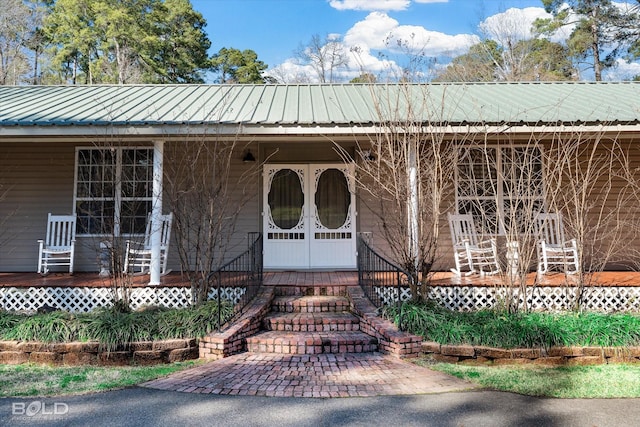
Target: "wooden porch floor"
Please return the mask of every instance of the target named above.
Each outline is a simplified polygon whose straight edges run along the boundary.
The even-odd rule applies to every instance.
[[[104,278],[95,273],[76,272],[72,275],[65,273],[52,273],[44,277],[37,273],[0,273],[0,287],[107,287],[111,286],[111,282],[109,278]],[[161,277],[161,286],[167,287],[184,286],[189,286],[188,280],[179,273],[171,273]],[[149,275],[133,276],[133,287],[143,287],[148,285]]]
[[[0,273],[0,287],[111,287],[111,279],[99,277],[97,273],[75,273],[71,275],[64,273],[52,273],[45,277],[35,273]],[[283,272],[264,272],[263,284],[268,286],[281,285],[329,286],[334,285],[358,285],[358,272],[330,271],[315,272],[305,271],[287,271]],[[161,277],[160,287],[190,287],[187,277],[178,272],[173,272]],[[148,285],[148,275],[133,276],[133,287],[143,287]]]
[[[501,279],[497,276],[483,276],[477,275],[459,277],[450,272],[435,272],[430,283],[435,286],[439,285],[444,286],[456,285],[463,286],[496,286],[501,285]],[[631,287],[640,286],[640,272],[624,271],[607,271],[596,273],[586,280],[588,286],[614,286]],[[553,272],[540,276],[535,272],[531,272],[527,277],[527,286],[561,286],[575,284],[576,280],[575,275],[566,275],[560,272]]]
[[[109,279],[99,277],[97,273],[76,273],[71,276],[64,273],[54,273],[44,277],[36,273],[0,273],[0,287],[108,287],[112,284]],[[280,285],[317,286],[346,285],[353,286],[358,284],[358,276],[356,271],[285,271],[283,272],[264,272],[264,284],[268,286]],[[453,285],[466,286],[495,286],[500,284],[499,278],[492,276],[483,276],[475,275],[467,277],[457,277],[449,272],[436,272],[432,279],[432,285],[449,286]],[[640,286],[640,272],[608,271],[595,274],[589,283],[595,286]],[[177,271],[162,277],[160,287],[188,287],[189,283],[186,277]],[[561,273],[551,273],[537,280],[537,286],[557,286],[564,285],[568,279]],[[148,286],[148,275],[133,277],[133,287],[139,287]],[[536,273],[531,273],[528,278],[528,285],[536,284]],[[569,283],[573,279],[569,275]]]
[[[345,271],[324,271],[320,272],[304,271],[287,271],[283,272],[264,272],[263,285],[274,285],[321,286],[343,285],[352,286],[358,285],[358,273]]]

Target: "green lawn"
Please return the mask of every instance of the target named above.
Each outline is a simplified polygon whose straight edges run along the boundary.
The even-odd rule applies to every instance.
[[[432,363],[427,357],[415,361],[416,363],[475,383],[487,388],[533,396],[538,396],[562,398],[640,398],[640,365],[614,364],[589,366],[553,367],[522,365],[504,366],[474,366],[440,363]]]
[[[438,363],[433,363],[429,358],[415,359],[415,363],[476,383],[487,388],[527,395],[563,398],[640,398],[640,365],[617,364],[579,367],[509,366],[472,366]],[[98,367],[92,366],[70,367],[55,367],[31,365],[0,365],[0,397],[37,396],[51,396],[99,392],[131,386],[203,363],[199,361],[191,361],[164,365],[154,366]]]
[[[0,397],[37,396],[52,396],[98,392],[132,386],[141,383],[184,369],[196,366],[203,362],[195,361],[189,361],[164,365],[146,366],[103,367],[93,366],[74,366],[56,367],[27,364],[17,365],[0,365]]]

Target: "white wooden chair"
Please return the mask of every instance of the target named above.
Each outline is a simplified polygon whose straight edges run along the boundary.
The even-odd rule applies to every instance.
[[[453,214],[449,213],[448,218],[453,246],[454,256],[456,267],[450,270],[458,276],[464,275],[463,274],[467,276],[477,272],[481,275],[492,275],[500,272],[500,268],[498,259],[496,238],[480,241],[475,226],[472,215],[466,214]],[[469,271],[463,272],[466,268]]]
[[[76,226],[76,215],[54,215],[49,212],[45,239],[38,240],[39,248],[37,272],[44,275],[49,274],[51,266],[68,266],[69,274],[73,274],[73,267],[75,246]]]
[[[143,243],[130,240],[126,240],[126,248],[124,264],[124,273],[141,274],[149,273],[151,260],[151,232],[157,230],[153,227],[160,227],[161,233],[160,250],[161,276],[170,272],[167,268],[168,253],[172,226],[173,214],[159,215],[159,223],[157,226],[152,220],[150,214],[147,221]]]
[[[577,243],[575,239],[565,240],[562,215],[558,213],[540,213],[536,215],[535,225],[538,242],[537,246],[538,258],[538,274],[544,274],[554,267],[559,267],[565,272],[571,274],[575,273],[579,271],[578,258]]]

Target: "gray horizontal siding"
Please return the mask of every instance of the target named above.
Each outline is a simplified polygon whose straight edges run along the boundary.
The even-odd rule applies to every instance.
[[[0,202],[1,239],[0,250],[0,271],[35,271],[37,262],[37,240],[44,238],[48,213],[67,214],[72,212],[74,172],[74,146],[63,143],[38,144],[32,141],[24,141],[20,143],[3,143],[0,153],[0,183],[3,193],[3,198]]]

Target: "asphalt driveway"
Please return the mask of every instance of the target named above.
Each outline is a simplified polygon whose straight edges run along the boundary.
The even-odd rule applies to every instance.
[[[315,426],[475,426],[582,426],[640,426],[640,399],[540,399],[508,393],[488,391],[454,392],[449,393],[353,398],[291,398],[236,396],[186,393],[137,387],[103,393],[49,398],[0,398],[0,426],[7,426],[160,426]]]

